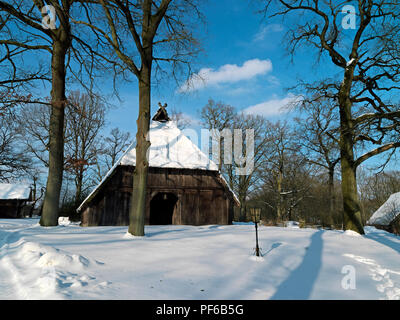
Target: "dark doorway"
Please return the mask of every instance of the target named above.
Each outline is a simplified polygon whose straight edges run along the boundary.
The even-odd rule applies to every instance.
[[[150,203],[150,218],[149,225],[165,225],[172,224],[173,215],[174,213],[176,204],[178,199],[175,194],[171,193],[166,193],[160,192],[153,197]]]

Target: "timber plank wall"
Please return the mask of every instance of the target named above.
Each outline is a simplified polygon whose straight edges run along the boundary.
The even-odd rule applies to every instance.
[[[0,200],[0,218],[22,218],[23,216],[23,207],[26,201],[27,200]]]
[[[151,168],[149,169],[146,207],[146,224],[149,224],[150,216],[150,200],[159,193],[173,193],[178,199],[173,212],[172,224],[193,225],[218,224],[232,224],[235,202],[231,193],[220,181],[218,173],[214,171],[165,168]],[[110,177],[100,188],[97,193],[82,209],[82,226],[129,225],[129,212],[132,187],[133,166],[118,166]]]

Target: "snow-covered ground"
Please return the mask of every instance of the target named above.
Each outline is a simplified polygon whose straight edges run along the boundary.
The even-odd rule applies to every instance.
[[[127,227],[98,227],[82,228],[77,225],[65,223],[57,227],[41,228],[37,219],[11,220],[2,219],[0,223],[0,299],[7,299],[400,299],[400,238],[373,228],[366,228],[367,235],[363,236],[350,232],[292,228],[259,227],[260,246],[264,255],[261,259],[254,257],[253,252],[255,236],[253,224],[240,224],[229,226],[146,226],[146,238],[137,238],[126,235]]]

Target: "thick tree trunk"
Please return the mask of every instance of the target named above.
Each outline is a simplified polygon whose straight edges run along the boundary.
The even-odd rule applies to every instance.
[[[246,221],[247,216],[246,205],[246,195],[240,192],[239,191],[239,196],[238,194],[240,204],[239,219],[240,222],[242,222]]]
[[[361,234],[364,234],[363,223],[362,225],[361,214],[357,190],[356,173],[356,167],[354,159],[354,130],[351,109],[352,105],[350,99],[350,90],[352,78],[352,70],[346,70],[344,79],[340,89],[339,96],[340,120],[340,145],[341,159],[342,189],[344,216],[344,230],[353,230]]]
[[[139,81],[139,115],[137,121],[136,148],[136,164],[133,176],[133,190],[129,218],[129,227],[128,232],[136,236],[144,236],[145,215],[146,203],[146,196],[148,172],[149,163],[148,160],[148,150],[150,146],[150,142],[148,140],[148,136],[150,120],[151,90],[151,67],[142,67],[141,74]]]
[[[63,164],[64,158],[63,154],[64,148],[64,123],[65,93],[65,58],[69,45],[67,41],[60,41],[58,40],[53,42],[53,50],[51,66],[52,68],[51,112],[49,134],[49,168],[42,214],[40,222],[41,226],[54,226],[58,225],[59,200],[62,183],[63,171]]]

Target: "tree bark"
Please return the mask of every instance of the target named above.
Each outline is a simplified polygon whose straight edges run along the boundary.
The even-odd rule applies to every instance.
[[[239,196],[238,194],[240,204],[239,219],[240,222],[245,222],[247,217],[246,202],[246,197],[247,197],[246,193],[243,193],[242,190],[239,190]]]
[[[277,179],[277,191],[278,195],[277,208],[277,221],[278,223],[282,221],[282,194],[281,196],[282,190],[283,174],[281,169],[279,169]]]
[[[75,205],[78,207],[80,204],[82,200],[82,194],[83,176],[83,171],[79,172],[79,173],[77,177],[76,186],[75,201]]]
[[[145,215],[146,203],[146,196],[148,172],[149,163],[148,160],[148,150],[150,146],[150,142],[148,140],[148,136],[150,120],[151,88],[151,67],[143,66],[141,72],[139,80],[139,113],[137,121],[136,148],[136,164],[133,176],[133,189],[129,218],[130,222],[128,232],[136,236],[144,236]]]
[[[59,200],[62,183],[64,155],[63,156],[64,146],[64,125],[65,93],[65,59],[67,51],[69,47],[69,41],[65,35],[63,40],[55,40],[53,43],[53,49],[51,65],[52,71],[51,110],[49,134],[49,168],[42,214],[40,222],[41,226],[54,226],[58,225]]]
[[[352,104],[350,100],[350,93],[353,71],[349,67],[345,73],[344,79],[341,85],[339,93],[340,125],[340,145],[341,161],[342,189],[344,216],[344,230],[353,230],[361,234],[364,234],[363,223],[362,225],[361,214],[357,190],[356,173],[356,166],[354,158],[354,128],[351,110]]]
[[[335,202],[334,183],[334,167],[330,167],[328,172],[329,178],[328,183],[328,187],[329,207],[329,211],[326,223],[327,223],[328,226],[331,226],[333,223],[333,218],[335,207]]]

